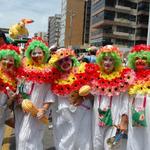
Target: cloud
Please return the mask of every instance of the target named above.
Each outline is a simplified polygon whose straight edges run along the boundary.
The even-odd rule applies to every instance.
[[[48,17],[60,13],[61,9],[61,0],[0,0],[0,22],[0,27],[3,27],[8,28],[12,25],[16,23],[23,18],[29,18],[34,20],[35,22],[29,25],[27,25],[28,30],[29,28],[30,35],[33,35],[33,33],[41,31],[47,32],[48,22]]]

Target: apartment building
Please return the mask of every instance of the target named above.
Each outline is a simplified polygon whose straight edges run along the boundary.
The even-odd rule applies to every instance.
[[[146,44],[147,39],[148,27],[149,7],[150,0],[92,0],[91,13],[91,18],[90,39],[90,43],[94,45],[99,46],[103,45],[103,43],[112,43],[117,45],[121,47],[130,47],[136,44],[140,44],[142,43]]]
[[[48,20],[48,40],[49,46],[51,46],[55,44],[55,45],[59,46],[59,42],[60,32],[60,25],[61,15],[59,14],[54,15],[56,16],[50,16]]]
[[[61,11],[61,25],[60,38],[59,42],[60,46],[71,47],[78,48],[85,43],[87,43],[89,39],[88,35],[89,33],[88,29],[89,31],[88,23],[90,26],[90,14],[88,13],[88,16],[86,16],[86,20],[88,19],[87,23],[85,20],[85,15],[88,12],[90,12],[90,6],[91,6],[89,2],[84,0],[62,0]]]

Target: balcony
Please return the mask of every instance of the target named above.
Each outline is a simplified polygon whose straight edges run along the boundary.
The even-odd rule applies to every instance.
[[[125,36],[129,36],[129,33],[122,32],[114,31],[113,33],[114,35]]]
[[[136,24],[136,23],[127,19],[119,18],[115,18],[114,20],[115,22],[128,24],[132,26],[135,26]]]
[[[116,5],[115,8],[118,9],[124,10],[127,11],[131,11],[131,8],[126,6]]]
[[[120,37],[125,37],[131,40],[135,39],[134,38],[134,34],[122,32],[116,31],[114,31],[113,34]]]

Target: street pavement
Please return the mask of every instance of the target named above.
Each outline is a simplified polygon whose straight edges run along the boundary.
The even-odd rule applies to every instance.
[[[7,126],[6,125],[5,135],[4,137],[2,150],[16,150],[15,144],[15,140],[14,131],[13,132],[12,128],[10,128]],[[48,125],[45,130],[44,138],[43,140],[44,150],[55,150],[54,145],[53,138],[52,129],[50,129],[49,130]]]

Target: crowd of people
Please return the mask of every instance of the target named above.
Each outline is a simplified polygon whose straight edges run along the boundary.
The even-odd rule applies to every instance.
[[[150,46],[142,44],[134,46],[128,54],[127,66],[123,64],[123,59],[122,54],[118,47],[111,45],[103,46],[92,53],[93,57],[76,57],[74,50],[66,48],[62,48],[50,51],[46,43],[40,37],[30,39],[26,44],[24,56],[21,56],[19,47],[8,44],[0,46],[0,149],[1,149],[4,136],[5,124],[14,128],[16,141],[16,150],[43,150],[43,144],[42,142],[50,108],[52,109],[52,118],[54,142],[56,150],[149,150],[150,144],[150,104],[149,100],[150,86]]]

